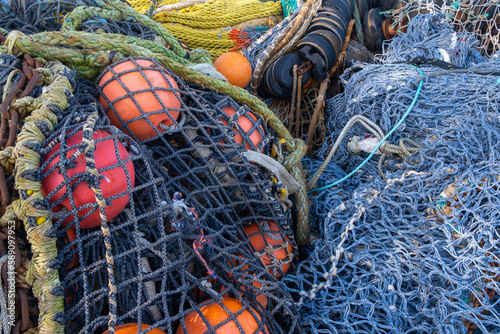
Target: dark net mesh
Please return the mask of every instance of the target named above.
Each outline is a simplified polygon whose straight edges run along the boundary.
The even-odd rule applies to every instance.
[[[66,332],[103,333],[111,325],[134,323],[146,324],[169,333],[192,333],[195,325],[201,326],[202,332],[213,333],[218,329],[239,333],[302,333],[293,300],[278,280],[296,269],[294,258],[295,247],[288,199],[282,183],[267,169],[247,160],[245,153],[249,149],[267,153],[274,140],[262,119],[227,97],[186,85],[182,80],[153,61],[145,59],[127,59],[107,70],[97,81],[101,97],[84,81],[77,81],[77,88],[68,108],[56,130],[40,147],[43,164],[40,169],[46,204],[51,208],[58,242],[58,259],[53,263],[59,270],[65,296]],[[112,125],[120,126],[132,139]],[[102,110],[97,100],[107,106]],[[117,97],[111,93],[122,90]]]
[[[59,30],[62,26],[62,20],[64,16],[78,6],[89,6],[100,7],[97,3],[92,0],[79,0],[47,1],[31,0],[23,1],[19,0],[5,1],[0,1],[0,27],[8,31],[14,30],[18,30],[26,34],[33,34],[48,31],[54,31]],[[153,30],[135,21],[117,20],[98,18],[83,21],[78,30],[83,31],[97,33],[114,33],[137,37],[148,40],[154,40],[156,36]]]

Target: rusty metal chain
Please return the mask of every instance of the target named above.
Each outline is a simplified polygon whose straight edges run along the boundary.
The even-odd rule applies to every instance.
[[[22,73],[21,77],[13,88],[8,92],[0,105],[0,113],[1,117],[0,126],[0,149],[4,149],[8,147],[13,146],[17,138],[19,115],[15,109],[11,107],[12,103],[17,99],[21,99],[31,94],[41,75],[35,69],[41,67],[41,63],[33,58],[29,55],[25,53],[22,65]],[[4,167],[0,165],[0,184],[1,206],[5,207],[10,204],[11,200],[6,181],[6,172]],[[5,42],[5,37],[0,32],[0,41]],[[9,87],[4,88],[8,89]]]
[[[42,66],[40,62],[25,53],[22,65],[21,76],[13,88],[5,87],[7,91],[4,98],[0,104],[0,149],[4,150],[8,147],[14,146],[18,132],[19,113],[12,107],[12,103],[31,94],[32,91],[40,78],[40,75],[36,69]],[[11,330],[11,334],[17,334],[26,331],[34,326],[30,318],[30,309],[28,299],[28,293],[29,285],[22,283],[28,270],[27,268],[29,261],[25,261],[28,255],[21,252],[19,245],[20,240],[15,237],[14,248],[14,265],[16,273],[15,300],[15,323]],[[6,171],[4,166],[0,165],[0,195],[2,209],[11,203],[11,200],[6,180]],[[0,228],[0,258],[8,253],[8,240],[9,232],[7,226]],[[6,261],[0,269],[0,274],[5,285],[6,291],[9,291],[8,270],[8,264]],[[5,43],[6,39],[4,35],[0,33],[0,45]]]

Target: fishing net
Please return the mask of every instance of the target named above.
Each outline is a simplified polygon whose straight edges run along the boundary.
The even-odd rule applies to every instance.
[[[210,51],[213,59],[217,58],[220,54],[230,51],[235,51],[247,46],[263,34],[269,27],[274,25],[281,20],[282,8],[279,1],[240,0],[236,2],[227,0],[217,0],[191,4],[186,8],[179,7],[178,10],[171,10],[161,11],[162,7],[170,5],[183,5],[176,1],[166,1],[156,4],[156,10],[152,12],[154,20],[160,23],[177,38],[182,40],[191,48],[202,48]],[[150,5],[149,1],[130,1],[132,7],[142,13],[147,13]]]
[[[469,67],[485,60],[478,50],[479,44],[473,33],[466,32],[462,34],[456,33],[451,25],[446,22],[446,16],[439,13],[434,15],[425,15],[416,17],[409,27],[406,34],[397,34],[386,46],[386,53],[375,56],[379,62],[386,63],[390,63],[405,62],[417,58],[440,59],[459,67]]]
[[[498,60],[491,59],[464,70],[421,65],[420,70],[405,64],[363,65],[349,69],[344,76],[344,93],[328,101],[326,109],[328,137],[320,156],[325,156],[340,135],[344,138],[316,187],[328,186],[357,168],[377,146],[382,136],[395,127],[386,145],[381,145],[376,154],[350,178],[332,188],[314,193],[311,224],[319,239],[314,243],[307,260],[300,263],[296,275],[284,277],[283,281],[299,306],[299,312],[306,331],[312,333],[497,333],[500,329],[500,277],[498,209],[500,179],[498,161],[500,120],[498,116],[500,102]],[[304,159],[306,168],[314,173],[324,161],[318,159]],[[343,129],[351,118],[361,120],[360,115],[368,119]],[[401,55],[386,53],[382,59],[398,59]],[[413,149],[412,154],[400,156],[401,151]],[[367,122],[372,120],[379,130]],[[407,114],[412,101],[416,103]]]
[[[319,87],[315,87],[307,90],[303,95],[298,97],[300,102],[287,99],[273,99],[268,102],[270,109],[273,110],[290,132],[297,138],[304,138],[308,131],[310,124],[317,102]],[[318,148],[324,139],[325,135],[324,116],[320,115],[312,141],[315,143],[315,148]]]
[[[62,25],[62,19],[67,13],[72,12],[77,6],[94,6],[96,11],[100,6],[95,2],[91,0],[44,1],[30,0],[26,1],[14,0],[4,4],[0,3],[0,13],[5,13],[0,18],[0,27],[8,31],[17,30],[27,34],[33,34],[46,31],[52,31],[59,30]],[[128,20],[114,20],[110,18],[98,18],[86,20],[81,24],[80,29],[82,31],[94,33],[114,33],[137,37],[147,40],[154,40],[156,36],[154,31],[140,23]]]
[[[27,215],[24,223],[31,228],[45,227],[45,238],[56,240],[57,252],[45,243],[45,251],[58,255],[49,262],[50,270],[57,270],[60,285],[54,282],[50,310],[43,309],[40,316],[49,316],[53,322],[65,324],[66,331],[101,333],[111,326],[130,322],[150,325],[170,333],[189,330],[196,315],[211,318],[210,312],[226,312],[227,316],[205,326],[207,333],[227,326],[264,333],[298,333],[302,331],[292,299],[277,279],[295,270],[295,247],[289,202],[280,179],[267,169],[247,159],[245,146],[267,154],[273,142],[273,133],[258,116],[250,115],[247,107],[229,98],[187,84],[157,63],[141,67],[139,59],[127,59],[121,64],[133,61],[139,70],[117,73],[109,82],[103,79],[102,93],[110,82],[131,74],[139,74],[146,78],[149,70],[159,72],[172,88],[142,90],[138,93],[128,90],[127,97],[138,104],[140,94],[153,94],[161,104],[163,91],[173,95],[180,101],[178,108],[163,108],[162,115],[180,113],[169,127],[155,127],[156,135],[140,141],[134,133],[133,122],[148,121],[152,114],[141,111],[141,116],[123,125],[123,132],[110,124],[109,114],[122,99],[110,100],[104,111],[97,100],[99,94],[87,80],[72,78],[72,72],[66,72],[74,90],[67,108],[51,107],[58,120],[53,132],[46,128],[44,138],[39,144],[22,142],[40,155],[39,169],[21,168],[16,176],[31,183],[16,183],[22,200],[36,206],[38,217]],[[259,143],[238,125],[239,117],[247,117],[261,137]],[[236,112],[231,118],[223,108],[232,107]],[[41,186],[41,191],[26,190],[35,188]],[[136,141],[123,133],[128,131]],[[56,325],[50,332],[59,332]]]
[[[452,24],[454,29],[460,33],[470,32],[476,35],[478,43],[478,47],[482,55],[492,56],[500,47],[500,9],[498,5],[495,1],[476,0],[470,1],[400,1],[398,8],[387,13],[394,20],[393,27],[400,31],[405,31],[406,26],[416,17],[430,13],[443,13],[447,18],[448,23]]]

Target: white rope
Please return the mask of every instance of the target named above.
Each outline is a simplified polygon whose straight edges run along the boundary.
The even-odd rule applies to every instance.
[[[11,330],[11,323],[8,316],[8,294],[4,286],[8,284],[7,282],[2,282],[2,285],[0,287],[0,310],[1,334],[10,334]],[[8,260],[9,256],[6,253],[0,260],[0,269],[4,263]]]

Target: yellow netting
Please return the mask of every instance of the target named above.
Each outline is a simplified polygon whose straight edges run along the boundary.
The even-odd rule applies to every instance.
[[[282,19],[282,7],[279,1],[273,1],[263,2],[259,0],[209,0],[204,3],[195,4],[186,9],[160,13],[152,17],[155,21],[159,22],[176,37],[192,48],[202,48],[210,51],[212,58],[216,58],[217,56],[234,48],[240,42],[231,38],[229,31],[241,27],[243,22],[252,22],[255,26],[266,25],[273,25]],[[151,4],[151,0],[131,0],[130,3],[132,7],[142,13],[146,13]],[[161,0],[157,2],[156,9],[166,5],[181,2],[178,0]]]

